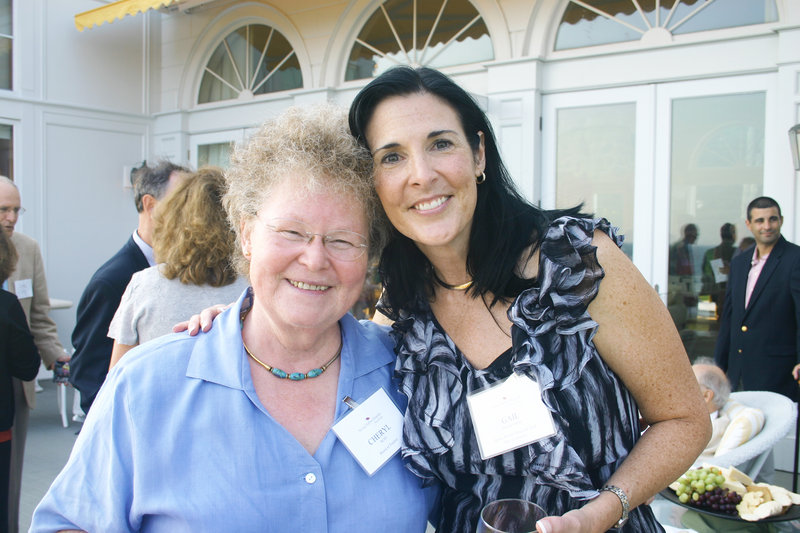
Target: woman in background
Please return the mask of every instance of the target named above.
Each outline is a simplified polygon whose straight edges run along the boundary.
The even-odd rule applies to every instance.
[[[12,428],[14,419],[14,397],[12,383],[12,377],[25,381],[29,381],[35,378],[38,372],[41,360],[29,329],[23,309],[15,295],[5,290],[0,290],[0,532],[8,531],[8,514]],[[13,244],[4,231],[0,227],[0,283],[5,282],[14,270],[18,256]]]
[[[237,274],[231,263],[231,258],[235,248],[235,234],[228,223],[222,203],[225,187],[222,170],[215,167],[203,167],[180,184],[162,201],[154,218],[153,246],[156,259],[159,264],[135,273],[128,285],[109,328],[109,337],[115,340],[109,367],[114,366],[125,353],[135,346],[171,332],[171,326],[185,315],[185,309],[201,309],[215,302],[237,299],[247,286],[247,281]]]

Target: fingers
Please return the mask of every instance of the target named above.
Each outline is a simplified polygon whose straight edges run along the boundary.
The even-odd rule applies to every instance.
[[[195,336],[200,330],[207,332],[211,329],[214,318],[220,314],[233,304],[222,305],[224,304],[219,304],[204,309],[198,314],[192,315],[188,321],[181,322],[173,326],[173,332],[177,333],[185,331],[191,336]]]
[[[201,327],[202,331],[207,332],[211,329],[212,323],[215,317],[225,310],[228,306],[217,305],[212,307],[204,309],[200,314],[198,318],[198,326]],[[192,317],[193,320],[196,317]]]
[[[189,330],[189,321],[184,321],[177,324],[175,324],[172,328],[173,333],[178,333]]]
[[[201,321],[200,315],[194,314],[188,321],[184,321],[174,325],[172,331],[178,333],[185,331],[191,336],[195,336],[200,331],[200,327]],[[208,331],[209,327],[203,330]]]

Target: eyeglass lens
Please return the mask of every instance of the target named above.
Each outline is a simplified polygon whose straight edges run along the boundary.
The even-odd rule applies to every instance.
[[[316,236],[321,237],[326,250],[330,256],[340,260],[353,261],[362,256],[367,247],[366,238],[358,233],[345,230],[338,230],[323,234],[312,232],[310,228],[302,222],[289,219],[272,219],[266,227],[276,233],[284,243],[296,245],[300,243],[310,244]]]

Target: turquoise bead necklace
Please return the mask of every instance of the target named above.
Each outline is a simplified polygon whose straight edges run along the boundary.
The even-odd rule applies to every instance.
[[[308,373],[294,372],[290,373],[275,367],[270,366],[259,359],[248,349],[242,338],[244,348],[247,354],[257,363],[273,375],[281,379],[288,379],[294,381],[301,381],[310,378],[314,378],[320,376],[341,354],[342,347],[343,343],[341,341],[335,355],[326,363],[320,367],[312,369]],[[244,319],[250,310],[249,308],[240,314],[241,325],[243,329]]]

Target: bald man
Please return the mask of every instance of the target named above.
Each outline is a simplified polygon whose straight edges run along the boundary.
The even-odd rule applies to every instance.
[[[730,384],[723,370],[714,364],[710,358],[699,358],[692,367],[699,385],[712,422],[712,437],[700,457],[713,456],[721,441],[723,435],[731,420],[720,412],[729,399],[731,388]]]
[[[49,315],[50,305],[42,255],[38,243],[32,238],[15,231],[15,226],[24,210],[21,206],[21,197],[16,184],[6,176],[0,176],[0,230],[10,237],[19,255],[15,270],[6,282],[6,289],[17,296],[25,314],[36,345],[45,366],[51,370],[56,360],[66,361],[70,360],[58,338],[56,325]],[[35,407],[36,399],[34,381],[21,381],[15,378],[12,383],[15,401],[15,412],[12,436],[11,468],[9,478],[9,533],[16,533],[19,528],[19,505],[25,445],[30,410]]]

